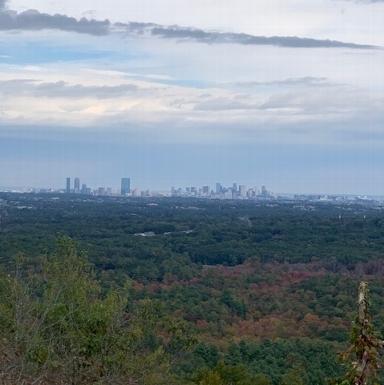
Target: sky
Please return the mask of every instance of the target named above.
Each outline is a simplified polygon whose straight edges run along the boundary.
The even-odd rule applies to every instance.
[[[265,185],[275,192],[384,195],[384,0],[81,0],[0,0],[0,186],[64,187],[66,176],[80,177],[82,181],[94,187],[105,185],[117,188],[121,177],[130,175],[134,188],[163,190],[175,186],[240,183],[251,187]]]

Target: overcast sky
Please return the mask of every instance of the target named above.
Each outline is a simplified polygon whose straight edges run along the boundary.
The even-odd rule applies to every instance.
[[[384,194],[384,1],[361,0],[83,0],[0,0],[0,186],[63,186],[65,176],[77,176],[91,185],[118,185],[121,176],[132,176],[134,186],[141,188],[166,189],[172,185],[179,186],[237,182],[251,186],[267,185],[276,192],[304,192]]]

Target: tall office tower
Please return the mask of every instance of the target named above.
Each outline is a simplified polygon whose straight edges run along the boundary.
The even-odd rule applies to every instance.
[[[66,192],[68,195],[71,191],[71,178],[67,177],[66,180]]]
[[[266,196],[268,195],[268,191],[266,187],[264,186],[262,186],[261,191],[261,195],[265,197]]]
[[[237,183],[233,183],[232,190],[232,198],[235,199],[238,197],[238,188]]]
[[[239,195],[242,197],[246,197],[247,193],[246,186],[244,185],[240,185],[239,188]]]
[[[223,191],[222,185],[220,183],[216,183],[216,194],[221,194]]]
[[[121,195],[124,196],[130,193],[131,191],[131,182],[130,178],[122,178],[121,181]]]
[[[80,180],[77,176],[74,180],[74,192],[76,193],[80,193]]]
[[[209,194],[209,190],[210,190],[209,186],[203,186],[202,191],[202,192],[204,195],[208,195]]]

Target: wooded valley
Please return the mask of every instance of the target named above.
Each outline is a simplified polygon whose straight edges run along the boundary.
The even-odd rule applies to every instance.
[[[361,279],[369,282],[372,304],[373,324],[380,335],[384,328],[384,210],[378,205],[220,201],[184,199],[105,199],[58,195],[0,194],[0,258],[1,264],[0,297],[1,367],[4,384],[130,384],[157,385],[165,384],[234,385],[325,385],[342,377],[346,370],[339,356],[349,346],[351,325],[356,315],[357,288]]]

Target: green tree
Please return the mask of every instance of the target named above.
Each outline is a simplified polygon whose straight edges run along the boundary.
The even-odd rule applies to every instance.
[[[283,376],[281,380],[281,385],[304,385],[304,379],[303,381],[301,370],[297,368],[292,368],[287,371]]]
[[[169,359],[160,342],[151,340],[158,327],[152,304],[144,300],[134,312],[127,313],[128,296],[125,290],[110,290],[103,294],[92,268],[70,239],[61,238],[55,255],[43,260],[41,265],[33,270],[18,260],[15,275],[3,274],[0,278],[0,334],[0,361],[1,383],[5,385],[18,383],[33,384],[68,384],[75,385],[118,384],[136,383],[144,385],[174,384],[170,369]]]
[[[272,384],[271,380],[267,375],[263,374],[255,374],[257,375],[253,376],[253,384],[256,385],[270,385]]]
[[[198,384],[201,385],[224,385],[224,383],[220,375],[217,371],[212,370],[203,374],[202,378],[201,379]]]

